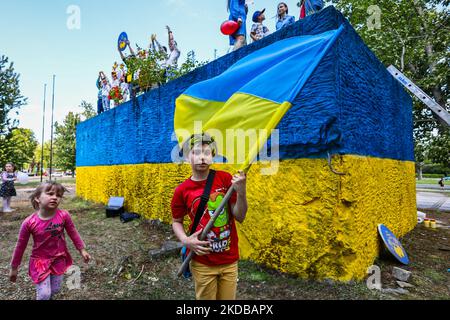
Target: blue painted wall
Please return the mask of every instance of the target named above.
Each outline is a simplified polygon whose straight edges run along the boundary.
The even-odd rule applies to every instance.
[[[241,58],[260,48],[284,38],[308,34],[316,34],[339,27],[343,22],[347,27],[334,47],[330,50],[295,100],[292,107],[280,123],[280,155],[282,159],[313,157],[323,157],[327,152],[389,158],[401,160],[413,160],[412,122],[412,100],[367,47],[341,14],[331,6],[319,13],[309,17],[264,39],[218,59],[186,75],[120,106],[82,123],[77,128],[77,166],[87,166],[150,163],[171,163],[170,154],[176,143],[172,136],[175,99],[192,84],[218,75]]]

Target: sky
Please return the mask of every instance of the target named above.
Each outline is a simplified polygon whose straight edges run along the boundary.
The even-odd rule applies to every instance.
[[[47,84],[45,122],[45,141],[50,139],[52,95],[52,79],[55,74],[54,120],[61,123],[69,111],[81,112],[79,106],[82,100],[92,103],[96,109],[97,91],[95,83],[100,69],[109,75],[114,61],[121,62],[117,47],[117,38],[121,32],[126,31],[133,46],[147,47],[152,33],[156,33],[161,44],[167,43],[166,24],[171,27],[182,54],[178,64],[185,60],[188,51],[194,50],[198,61],[213,60],[215,48],[219,57],[226,54],[229,48],[228,38],[219,32],[220,24],[227,19],[226,0],[111,0],[107,2],[98,0],[18,0],[10,1],[0,0],[1,15],[0,24],[0,55],[6,55],[14,64],[15,71],[20,74],[20,87],[22,95],[28,99],[27,104],[22,107],[17,118],[20,122],[20,127],[32,129],[40,142],[42,131],[42,119],[44,95],[44,84]],[[268,0],[255,0],[249,6],[249,16],[247,20],[247,30],[251,28],[251,16],[254,11],[266,8],[266,19],[265,24],[271,31],[275,31],[275,18],[278,1]],[[289,12],[298,19],[299,11],[296,0],[287,0]]]

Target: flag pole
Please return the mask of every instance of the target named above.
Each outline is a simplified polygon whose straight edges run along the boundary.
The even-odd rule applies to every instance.
[[[232,185],[228,190],[217,209],[214,212],[209,221],[203,230],[199,238],[200,241],[204,240],[218,217],[231,197],[232,195],[235,191]],[[193,253],[192,249],[187,257],[183,262],[177,274],[177,276],[181,276],[184,272],[188,266],[194,255],[194,251]]]
[[[198,240],[204,240],[206,236],[212,227],[215,221],[218,217],[235,190],[234,190],[233,186],[231,186],[217,209],[214,212],[209,221],[203,230]],[[242,164],[241,169],[246,175],[251,166],[254,159],[256,159],[258,153],[264,142],[269,138],[270,134],[268,135],[261,136],[257,144],[252,146],[244,163]],[[276,113],[272,118],[270,122],[266,126],[266,134],[269,128],[275,128],[278,124],[283,116],[292,105],[289,101],[284,101],[279,107]],[[195,253],[191,250],[189,254],[182,264],[177,274],[178,276],[182,275],[188,266]]]
[[[54,111],[54,98],[55,80],[55,75],[53,75],[53,80],[52,99],[52,103],[51,122],[51,135],[50,154],[50,169],[49,178],[50,182],[52,178],[52,171],[53,145],[53,131],[54,125],[53,121]]]
[[[199,240],[204,240],[220,214],[228,202],[235,191],[233,184],[228,190],[217,209],[216,209],[205,227],[200,235]],[[176,276],[181,276],[187,268],[195,253],[191,250],[186,258],[183,262]],[[251,165],[252,164],[247,164],[243,172],[247,173]]]
[[[40,182],[44,181],[43,180],[43,169],[44,163],[43,165],[44,153],[44,140],[45,122],[45,110],[46,94],[46,90],[47,84],[44,84],[44,94],[43,111],[42,130],[42,141],[41,139],[42,144],[41,153],[40,172]]]

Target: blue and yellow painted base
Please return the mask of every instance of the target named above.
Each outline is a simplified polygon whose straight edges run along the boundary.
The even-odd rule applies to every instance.
[[[245,222],[238,226],[241,258],[249,259],[275,269],[303,277],[321,279],[328,278],[343,281],[365,278],[368,266],[372,265],[379,252],[377,225],[382,222],[400,238],[416,226],[415,174],[413,162],[349,155],[334,157],[333,168],[346,174],[341,176],[331,172],[325,159],[297,159],[280,161],[276,175],[262,175],[260,170],[268,165],[253,165],[248,174],[247,192],[249,209]],[[77,194],[86,199],[106,204],[110,196],[125,196],[127,210],[142,213],[147,218],[158,219],[171,224],[170,204],[174,188],[191,174],[188,164],[141,164],[133,165],[77,167]],[[215,165],[215,169],[228,170],[226,165]]]

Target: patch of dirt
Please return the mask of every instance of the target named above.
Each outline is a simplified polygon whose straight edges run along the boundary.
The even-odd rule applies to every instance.
[[[56,299],[194,299],[192,281],[177,278],[175,274],[179,266],[179,257],[170,257],[162,261],[151,261],[148,255],[150,249],[160,248],[165,240],[175,240],[171,227],[158,223],[152,223],[146,220],[135,220],[128,223],[123,223],[117,218],[106,218],[104,206],[84,201],[73,196],[75,192],[70,192],[60,207],[69,211],[75,224],[93,259],[88,265],[84,264],[79,254],[67,235],[66,240],[75,265],[81,269],[81,289],[69,290],[67,285],[63,285],[63,289]],[[10,283],[8,277],[10,259],[17,240],[17,235],[22,221],[33,212],[27,199],[26,193],[18,189],[18,197],[13,198],[12,207],[17,209],[12,213],[0,213],[0,299],[35,299],[34,285],[28,275],[28,264],[32,243],[31,238],[23,258],[17,283]],[[70,273],[65,278],[65,282],[69,281]]]
[[[165,241],[176,241],[171,227],[158,221],[136,220],[122,224],[118,218],[106,218],[104,207],[75,197],[74,186],[69,186],[71,191],[60,207],[69,211],[93,259],[88,265],[84,264],[69,238],[66,239],[75,264],[81,271],[81,288],[70,290],[68,285],[63,285],[62,291],[54,298],[63,300],[130,299],[194,299],[194,287],[192,279],[177,278],[176,274],[181,262],[179,256],[175,255],[162,258],[158,260],[151,260],[148,253],[152,249],[159,249]],[[411,283],[414,287],[405,295],[386,294],[376,290],[369,290],[364,282],[339,283],[331,281],[318,281],[302,279],[260,266],[250,261],[240,261],[239,265],[238,298],[256,300],[283,299],[291,300],[306,299],[450,299],[449,269],[450,251],[439,250],[441,244],[449,245],[450,231],[446,229],[430,229],[419,225],[401,240],[412,262],[409,266],[404,266],[389,258],[381,257],[374,263],[382,269],[382,288],[398,288],[391,274],[393,266],[397,266],[412,271]],[[23,259],[17,283],[13,284],[8,279],[9,265],[21,222],[33,212],[27,199],[27,189],[17,191],[21,193],[11,203],[17,210],[12,213],[0,214],[0,300],[35,299],[35,288],[28,275],[27,265],[31,248],[31,239]],[[449,221],[450,213],[436,213],[436,218],[442,221]],[[71,285],[71,274],[67,274],[63,283]]]
[[[404,298],[413,299],[450,299],[450,272],[448,272],[450,265],[450,229],[441,228],[433,229],[420,224],[413,230],[400,240],[406,251],[410,260],[410,264],[406,266],[392,262],[388,265],[384,273],[383,283],[389,284],[390,287],[394,287],[395,280],[389,275],[394,265],[412,272],[411,280],[408,282],[416,287],[409,289],[410,293]],[[445,221],[447,225],[450,218],[450,213],[427,212],[427,217],[434,218],[441,221]]]

